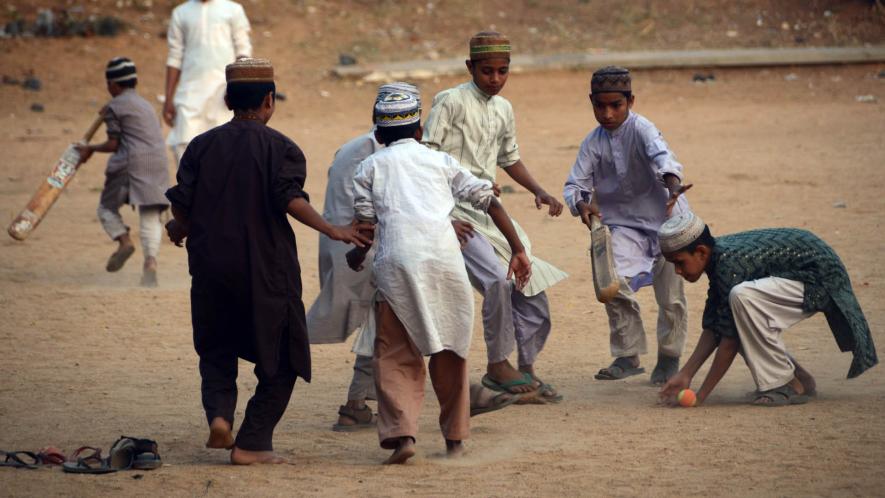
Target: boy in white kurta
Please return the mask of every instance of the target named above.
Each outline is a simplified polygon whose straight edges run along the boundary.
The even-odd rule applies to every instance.
[[[413,456],[418,417],[423,400],[425,374],[423,356],[430,356],[430,376],[441,407],[440,424],[450,456],[462,452],[461,441],[469,436],[469,392],[466,363],[473,320],[473,298],[458,240],[449,218],[456,200],[469,202],[477,208],[487,211],[510,243],[513,253],[508,274],[515,274],[518,286],[524,285],[531,273],[531,264],[507,214],[494,197],[491,183],[476,178],[447,154],[433,151],[418,143],[421,133],[417,100],[411,95],[395,93],[383,97],[375,106],[376,139],[388,146],[362,161],[354,177],[354,210],[357,219],[377,222],[373,269],[378,290],[376,313],[377,332],[373,362],[379,413],[378,429],[381,447],[396,450],[384,463],[402,463]],[[348,260],[353,268],[360,268],[366,251],[362,250],[348,254]]]

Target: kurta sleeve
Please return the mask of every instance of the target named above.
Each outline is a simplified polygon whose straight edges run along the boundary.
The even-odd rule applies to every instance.
[[[422,143],[433,150],[442,150],[443,141],[449,133],[450,124],[453,112],[451,98],[449,94],[445,93],[439,93],[434,99],[430,112],[423,129]]]
[[[235,52],[237,58],[252,56],[252,47],[250,39],[250,24],[242,6],[237,4],[235,13],[232,19],[231,34],[232,32],[232,40]]]
[[[201,147],[198,140],[193,140],[186,149],[180,161],[176,176],[177,184],[166,191],[166,196],[173,207],[187,216],[190,211],[199,174],[199,162],[197,150]]]
[[[494,195],[491,182],[487,180],[481,180],[460,165],[454,158],[447,154],[444,157],[449,172],[449,176],[452,193],[456,200],[470,202],[474,208],[486,212]]]
[[[728,297],[728,292],[731,288],[720,283],[711,282],[705,306],[702,317],[702,325],[703,329],[712,331],[717,338],[728,337],[738,339],[737,331]],[[722,289],[726,289],[725,293]]]
[[[565,184],[563,193],[564,199],[572,215],[577,217],[579,214],[577,207],[577,203],[582,200],[589,203],[592,195],[593,189],[595,185],[595,155],[591,153],[590,139],[585,139],[580,148],[574,164],[570,172]]]
[[[373,223],[377,221],[376,213],[372,196],[372,191],[374,179],[374,168],[371,160],[363,160],[358,167],[353,178],[354,204],[354,211],[356,219],[363,221],[368,221]]]
[[[119,138],[122,134],[122,129],[120,120],[112,105],[108,105],[103,114],[107,135],[110,138]]]
[[[640,129],[640,135],[646,156],[655,169],[655,173],[658,179],[662,181],[665,174],[673,174],[683,181],[683,166],[676,160],[676,156],[669,148],[660,131],[653,125],[649,123]]]
[[[303,189],[306,179],[306,159],[302,151],[292,142],[285,144],[283,151],[281,164],[275,177],[272,185],[274,205],[279,210],[285,213],[290,202],[296,198],[303,198],[309,201],[309,196]]]
[[[172,15],[167,33],[168,53],[166,64],[167,66],[179,69],[181,68],[184,55],[184,35],[182,29],[182,23],[180,17],[180,11],[176,10]]]
[[[506,105],[504,111],[505,121],[501,143],[497,156],[497,164],[505,169],[520,160],[519,150],[516,138],[516,127],[515,118],[511,104],[505,101]]]

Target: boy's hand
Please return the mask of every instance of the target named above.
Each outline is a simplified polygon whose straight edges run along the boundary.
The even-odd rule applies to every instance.
[[[691,188],[694,184],[690,184],[684,185],[679,184],[672,187],[668,187],[669,192],[670,190],[670,195],[666,203],[666,216],[669,217],[670,216],[679,196]]]
[[[579,200],[576,205],[578,211],[582,221],[587,227],[587,228],[592,230],[592,226],[590,217],[593,215],[598,216],[601,220],[602,216],[599,211],[597,203],[593,200],[589,203],[582,200]]]
[[[354,248],[347,252],[345,256],[348,266],[353,270],[358,272],[364,269],[363,263],[366,257],[367,251],[360,248]]]
[[[540,210],[544,204],[549,206],[548,214],[555,217],[561,215],[563,208],[563,204],[554,197],[543,191],[539,192],[541,193],[536,194],[535,199],[536,208]]]
[[[174,243],[178,247],[182,247],[184,239],[188,236],[188,229],[174,218],[165,225],[170,241]]]
[[[463,249],[469,241],[474,235],[474,231],[473,227],[470,223],[458,220],[452,220],[452,224],[461,247]]]
[[[75,144],[75,148],[78,152],[80,159],[80,164],[86,163],[93,153],[93,149],[87,144],[77,143],[79,144]]]
[[[360,248],[371,247],[372,243],[374,230],[375,226],[372,223],[355,221],[348,225],[333,226],[331,232],[327,235],[333,240],[340,241],[351,245],[351,243]]]
[[[523,289],[531,277],[531,262],[526,253],[523,251],[512,254],[508,270],[507,277],[508,281],[511,277],[515,276],[516,287],[519,291]]]
[[[676,404],[676,398],[681,390],[689,388],[692,378],[688,375],[680,371],[675,375],[669,379],[667,383],[663,386],[659,392],[659,399],[663,402],[673,405]]]
[[[174,123],[176,115],[176,111],[174,105],[170,99],[166,99],[164,103],[163,110],[163,118],[165,122],[169,127],[174,126]]]
[[[500,197],[501,193],[501,189],[500,185],[496,183],[492,183],[492,187],[493,193],[495,197]]]

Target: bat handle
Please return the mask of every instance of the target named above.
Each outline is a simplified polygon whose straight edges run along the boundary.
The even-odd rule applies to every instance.
[[[601,220],[599,216],[594,214],[590,214],[591,226],[591,230],[596,230],[602,226],[602,224]]]
[[[104,115],[101,111],[84,135],[82,141],[87,144],[92,138],[100,127],[104,120]]]

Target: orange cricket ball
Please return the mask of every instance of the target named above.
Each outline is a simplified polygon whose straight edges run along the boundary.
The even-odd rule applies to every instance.
[[[684,389],[678,393],[677,398],[678,403],[683,407],[694,407],[697,400],[695,392],[691,389]]]

